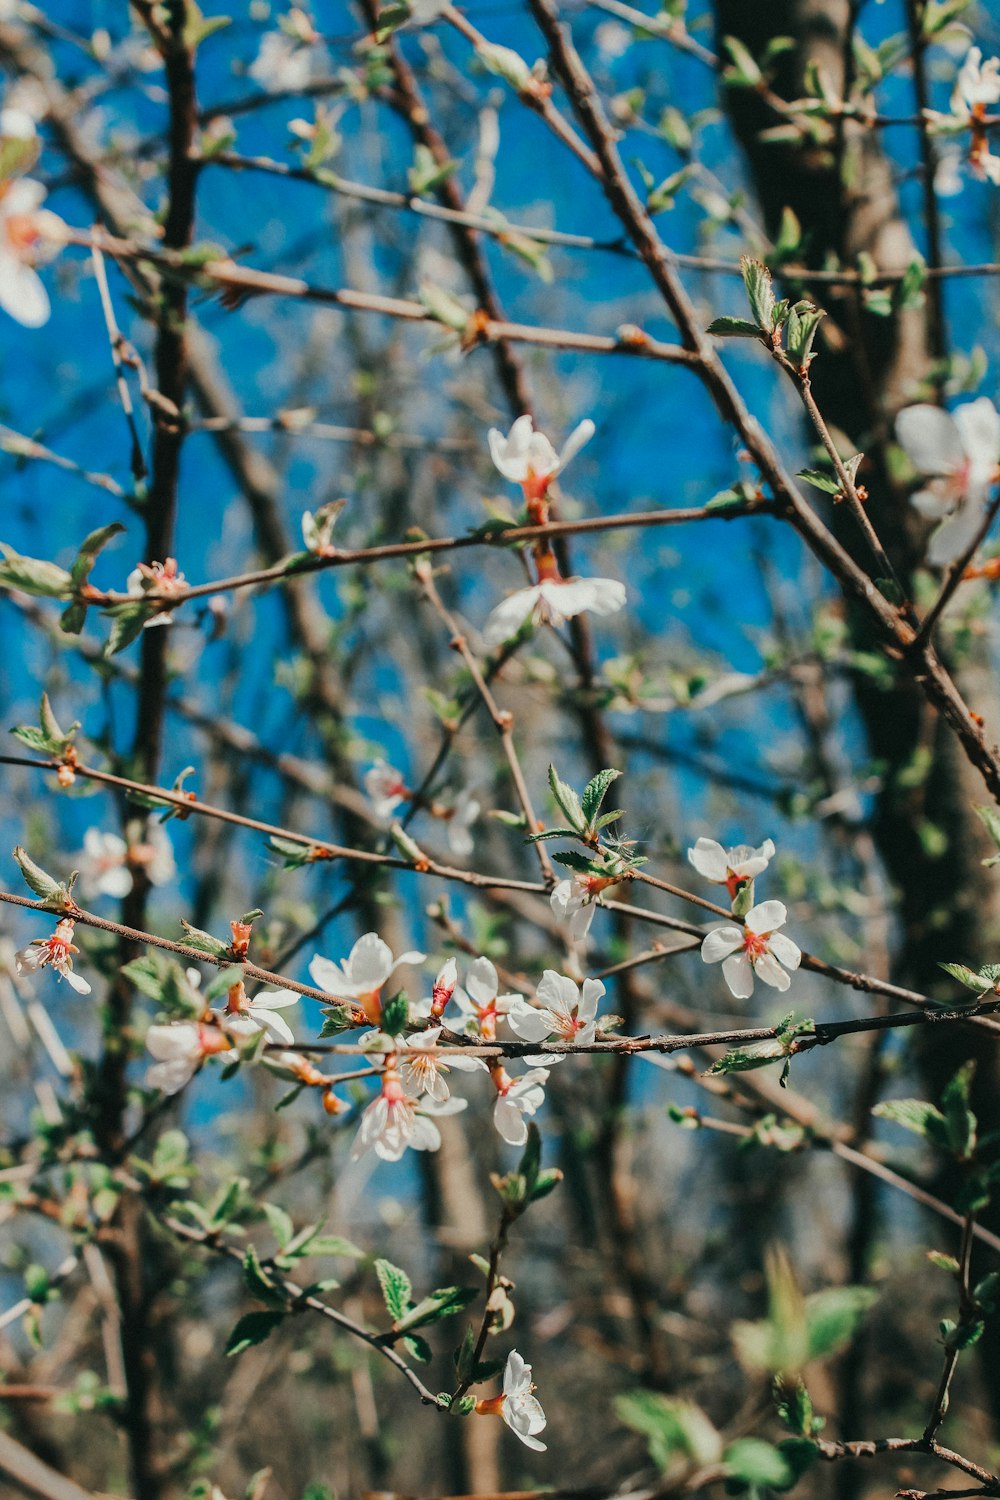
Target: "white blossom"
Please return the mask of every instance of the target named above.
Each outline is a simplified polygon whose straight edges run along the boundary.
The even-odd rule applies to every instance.
[[[380,994],[383,986],[397,967],[406,964],[422,963],[427,955],[414,950],[408,951],[396,958],[387,944],[372,931],[358,939],[347,958],[340,965],[317,954],[310,963],[309,971],[317,986],[338,998],[358,1002],[376,1026],[381,1018]]]
[[[388,1067],[383,1075],[381,1092],[365,1109],[351,1154],[354,1161],[372,1149],[382,1160],[399,1161],[407,1149],[436,1151],[441,1145],[440,1132],[432,1117],[457,1113],[466,1108],[467,1101],[451,1098],[441,1102],[431,1099],[416,1099],[405,1092],[399,1071]]]
[[[364,775],[364,785],[366,793],[372,802],[375,815],[381,819],[389,818],[397,806],[407,799],[408,790],[402,773],[379,757]]]
[[[546,1451],[546,1445],[538,1440],[536,1435],[546,1427],[546,1419],[542,1407],[532,1393],[534,1389],[531,1378],[533,1368],[526,1363],[516,1351],[510,1351],[503,1376],[503,1394],[501,1404],[501,1415],[504,1422],[526,1446],[536,1451]]]
[[[549,1076],[548,1069],[535,1067],[516,1079],[511,1079],[501,1067],[493,1071],[493,1078],[498,1090],[498,1096],[494,1108],[494,1123],[498,1132],[507,1143],[514,1146],[524,1146],[528,1137],[526,1117],[534,1116],[544,1103],[544,1088]]]
[[[401,1071],[406,1092],[414,1096],[426,1094],[439,1103],[450,1098],[450,1091],[444,1076],[451,1068],[467,1072],[487,1070],[487,1064],[482,1058],[463,1056],[461,1048],[453,1046],[447,1050],[447,1056],[442,1056],[438,1050],[439,1038],[443,1028],[439,1026],[397,1040],[402,1050]]]
[[[247,70],[250,77],[263,88],[273,92],[295,92],[305,89],[312,79],[315,59],[312,49],[280,31],[270,31],[263,36],[256,58]]]
[[[583,981],[582,990],[573,979],[552,970],[545,970],[536,990],[536,997],[542,1004],[536,1008],[520,997],[511,1004],[507,1017],[511,1029],[525,1040],[538,1042],[554,1037],[567,1042],[589,1043],[595,1039],[597,1010],[605,991],[604,983],[588,978]],[[545,1054],[544,1061],[548,1064],[562,1060],[562,1056]]]
[[[446,824],[447,841],[450,851],[459,858],[469,858],[474,850],[474,841],[470,829],[480,815],[481,803],[467,791],[461,791],[448,813]]]
[[[747,912],[743,929],[735,924],[721,924],[708,931],[701,948],[701,957],[708,964],[722,962],[724,978],[736,998],[748,998],[753,994],[755,975],[769,985],[783,992],[789,988],[790,980],[786,970],[797,970],[801,961],[801,952],[795,943],[779,931],[788,919],[784,903],[772,900],[757,904]]]
[[[567,619],[588,611],[601,616],[612,614],[622,609],[626,601],[626,588],[621,582],[606,578],[577,578],[565,579],[547,578],[536,584],[514,592],[493,609],[484,626],[482,639],[488,648],[494,647],[513,637],[529,617],[535,625],[546,623],[559,626]]]
[[[167,1094],[174,1094],[184,1087],[197,1070],[206,1056],[230,1050],[227,1039],[219,1029],[194,1022],[172,1022],[150,1026],[146,1035],[146,1047],[157,1061],[146,1070],[145,1081],[147,1087],[160,1089]]]
[[[550,907],[557,920],[569,926],[571,939],[575,943],[582,942],[588,935],[595,911],[593,895],[578,877],[559,880],[550,894]]]
[[[454,987],[454,1000],[464,1015],[459,1027],[465,1034],[479,1036],[485,1040],[495,1040],[497,1021],[506,1015],[512,1003],[522,998],[518,993],[499,994],[499,979],[495,966],[487,957],[479,957],[467,970],[464,987]]]
[[[430,1019],[439,1019],[451,999],[457,985],[457,964],[455,958],[449,958],[441,968],[433,983],[432,994],[410,1002],[409,1011],[409,1021],[415,1023]]]
[[[726,886],[732,899],[747,880],[752,880],[766,869],[776,852],[774,842],[768,838],[761,846],[738,845],[727,849],[716,841],[701,836],[687,853],[688,860],[699,874],[709,882]]]
[[[119,899],[127,895],[133,887],[133,869],[142,865],[152,886],[168,885],[177,874],[170,838],[161,824],[151,823],[142,842],[131,845],[119,835],[92,827],[85,831],[83,853],[79,863],[82,885],[97,894]]]
[[[585,419],[574,430],[558,455],[544,433],[535,431],[532,417],[524,414],[514,422],[506,438],[498,429],[490,429],[488,436],[489,449],[494,465],[503,476],[514,483],[531,486],[538,482],[544,482],[543,487],[560,472],[594,435],[596,425],[589,419]]]
[[[27,178],[0,183],[0,307],[23,326],[33,328],[41,327],[49,319],[51,308],[48,294],[35,268],[37,263],[51,257],[60,246],[65,225],[56,215],[40,207],[47,193],[42,183]]]
[[[975,46],[970,48],[956,79],[951,102],[952,112],[959,116],[967,116],[979,106],[985,106],[1000,101],[1000,58],[992,57],[983,63],[981,49]]]
[[[149,564],[140,563],[128,575],[126,589],[130,597],[141,598],[151,591],[166,595],[183,592],[188,587],[185,575],[179,569],[176,559],[169,557],[163,562],[155,561]],[[161,608],[149,619],[144,622],[144,629],[169,625],[174,617],[171,609]]]
[[[997,479],[1000,460],[1000,415],[989,398],[983,397],[959,406],[952,414],[927,403],[905,408],[896,419],[896,436],[915,469],[931,478],[929,483],[912,496],[912,504],[922,515],[941,522],[930,538],[926,557],[933,566],[943,566],[960,556],[972,542],[982,522],[982,508],[991,484]]]
[[[60,980],[64,979],[79,994],[91,993],[91,985],[73,970],[73,955],[80,950],[73,942],[74,924],[72,920],[64,918],[57,923],[54,933],[47,938],[34,940],[26,947],[15,954],[15,965],[18,973],[33,973],[50,966]]]
[[[301,997],[298,993],[284,989],[259,994],[250,999],[243,994],[240,1006],[223,1017],[223,1025],[230,1034],[249,1035],[261,1030],[266,1032],[269,1040],[289,1044],[294,1043],[294,1034],[278,1011],[299,1003]]]

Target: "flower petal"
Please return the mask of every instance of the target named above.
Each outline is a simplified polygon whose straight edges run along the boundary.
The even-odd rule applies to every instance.
[[[723,975],[732,994],[737,998],[743,999],[750,998],[754,991],[754,970],[747,955],[745,952],[726,958],[723,964]]]
[[[742,930],[734,925],[723,924],[712,929],[706,934],[701,947],[701,958],[706,963],[718,963],[743,947],[744,937]]]

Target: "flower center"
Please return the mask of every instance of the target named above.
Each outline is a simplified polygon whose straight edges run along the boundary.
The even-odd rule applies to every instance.
[[[760,934],[754,933],[746,929],[743,941],[744,950],[751,963],[754,964],[768,952],[770,933]]]

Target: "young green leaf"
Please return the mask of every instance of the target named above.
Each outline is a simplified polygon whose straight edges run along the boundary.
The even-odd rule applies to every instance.
[[[374,1266],[387,1310],[394,1321],[403,1319],[411,1307],[412,1285],[408,1276],[403,1270],[382,1258],[375,1260]]]

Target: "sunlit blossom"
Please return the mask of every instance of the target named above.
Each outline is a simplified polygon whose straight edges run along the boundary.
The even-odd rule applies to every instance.
[[[79,952],[79,948],[73,943],[74,922],[68,918],[63,918],[57,923],[54,933],[44,939],[35,939],[26,947],[15,954],[15,963],[18,974],[33,973],[47,967],[51,967],[60,980],[64,979],[78,993],[87,994],[91,993],[91,985],[73,971],[73,955]]]
[[[487,647],[492,648],[511,638],[529,619],[536,625],[547,623],[556,626],[586,611],[601,616],[617,613],[624,607],[627,598],[625,586],[616,580],[605,578],[547,578],[531,586],[518,590],[506,598],[490,613],[483,630],[483,640]]]
[[[487,957],[480,957],[473,962],[466,974],[464,986],[454,988],[454,1000],[464,1015],[458,1029],[469,1035],[475,1035],[486,1041],[496,1040],[497,1021],[506,1015],[511,1004],[523,997],[514,993],[499,994],[499,979],[495,966]]]
[[[407,1093],[416,1096],[426,1094],[438,1102],[445,1102],[451,1095],[444,1075],[451,1069],[467,1072],[487,1070],[487,1065],[482,1058],[462,1056],[461,1048],[452,1045],[443,1055],[438,1049],[442,1027],[438,1026],[413,1035],[398,1039],[401,1053],[401,1072]]]
[[[162,825],[154,822],[150,824],[142,841],[131,844],[117,834],[91,827],[85,832],[82,857],[79,862],[80,877],[83,888],[116,899],[125,897],[133,887],[135,869],[142,868],[152,886],[168,885],[176,876],[176,868],[170,839]]]
[[[433,1117],[454,1114],[466,1109],[467,1101],[450,1097],[442,1102],[429,1098],[416,1098],[406,1092],[401,1074],[396,1068],[389,1066],[383,1071],[380,1093],[364,1110],[351,1155],[355,1161],[371,1149],[385,1161],[399,1161],[407,1149],[433,1151],[441,1146],[441,1136]]]
[[[536,1042],[553,1039],[569,1042],[588,1043],[595,1040],[597,1010],[606,988],[602,982],[588,978],[583,981],[582,989],[574,980],[553,970],[546,970],[536,988],[537,1008],[520,997],[511,1004],[506,1017],[511,1028],[520,1038]],[[546,1063],[563,1060],[559,1055],[545,1056]]]
[[[230,1034],[249,1035],[263,1029],[272,1042],[294,1043],[294,1035],[287,1023],[277,1012],[299,1003],[301,996],[296,992],[284,989],[260,993],[252,998],[248,998],[241,980],[230,989],[226,1012],[222,1019],[223,1026]]]
[[[481,803],[469,791],[461,791],[445,815],[447,840],[450,851],[459,858],[469,858],[474,850],[474,840],[470,828],[478,820],[481,810]]]
[[[477,1414],[500,1416],[505,1423],[526,1446],[536,1451],[546,1451],[546,1445],[538,1440],[536,1434],[544,1430],[546,1423],[544,1411],[533,1394],[532,1369],[515,1350],[510,1352],[504,1370],[502,1395],[477,1401],[475,1408]]]
[[[787,970],[797,970],[801,961],[801,952],[797,945],[779,930],[787,922],[787,911],[783,903],[774,900],[760,903],[748,911],[742,928],[734,924],[720,924],[709,931],[701,946],[702,961],[710,964],[722,962],[724,978],[736,998],[748,998],[753,994],[755,976],[776,989],[786,991],[791,983]]]
[[[773,841],[768,839],[760,846],[739,845],[726,849],[717,841],[701,836],[687,852],[688,860],[699,874],[709,882],[726,886],[732,900],[747,881],[751,881],[765,870],[776,851]]]
[[[544,493],[552,479],[559,473],[594,435],[596,425],[589,419],[582,420],[571,434],[558,454],[545,434],[534,429],[533,418],[525,414],[515,421],[506,437],[497,429],[490,429],[488,436],[489,451],[494,464],[503,477],[524,487],[530,496]]]
[[[167,1094],[173,1094],[182,1089],[209,1055],[224,1053],[231,1050],[229,1040],[218,1027],[196,1022],[181,1022],[150,1025],[146,1035],[146,1047],[157,1061],[146,1070],[145,1081],[147,1087],[160,1089]]]
[[[56,215],[40,207],[47,195],[44,186],[35,180],[25,178],[0,182],[0,307],[23,326],[33,328],[41,327],[49,319],[51,307],[47,291],[35,267],[55,254],[64,242],[65,225]]]
[[[961,555],[972,542],[983,520],[982,509],[990,487],[1000,476],[1000,415],[988,397],[961,404],[951,414],[932,404],[918,404],[904,409],[896,419],[896,435],[908,458],[920,473],[930,477],[930,482],[912,496],[912,504],[923,516],[942,522],[931,536],[927,551],[927,562],[942,567]]]
[[[544,1088],[549,1076],[546,1068],[532,1068],[518,1078],[511,1078],[503,1067],[497,1063],[491,1070],[491,1076],[498,1093],[494,1109],[494,1123],[498,1132],[507,1143],[514,1146],[524,1146],[528,1139],[527,1119],[535,1115],[544,1103]]]
[[[381,990],[395,969],[405,964],[420,964],[427,955],[414,950],[408,951],[396,958],[387,944],[372,931],[358,939],[347,958],[340,965],[317,954],[310,963],[309,972],[318,986],[338,998],[355,1002],[361,1006],[372,1023],[377,1026],[381,1019]]]

